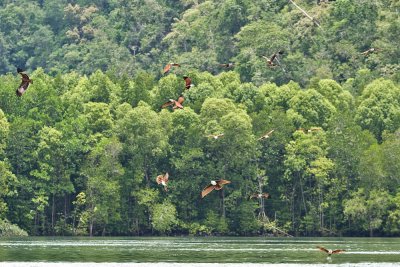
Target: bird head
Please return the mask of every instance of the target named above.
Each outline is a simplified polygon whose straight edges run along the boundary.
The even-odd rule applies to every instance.
[[[213,186],[217,185],[216,181],[212,180],[211,183],[211,185],[215,185]]]

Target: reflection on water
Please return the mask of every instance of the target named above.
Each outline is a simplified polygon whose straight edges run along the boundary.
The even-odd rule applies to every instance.
[[[189,266],[209,267],[214,263],[221,263],[217,266],[237,267],[254,266],[305,266],[309,267],[316,266],[355,266],[359,267],[370,266],[400,266],[400,238],[343,238],[337,239],[309,238],[305,239],[297,238],[228,238],[224,237],[192,238],[54,238],[30,238],[22,239],[0,239],[0,267],[62,267],[66,266],[77,267],[123,267],[127,266],[142,267],[153,266],[157,267],[174,266],[178,267]],[[329,259],[325,254],[317,249],[317,245],[333,249],[346,249],[345,253],[333,256]]]
[[[241,263],[196,263],[82,263],[60,262],[1,262],[0,266],[5,267],[73,267],[141,267],[211,267],[215,266],[224,267],[297,267],[301,266],[312,267],[368,267],[377,266],[377,263],[355,263],[333,264],[288,264],[273,264]],[[400,265],[397,263],[379,263],[379,267],[396,267]]]

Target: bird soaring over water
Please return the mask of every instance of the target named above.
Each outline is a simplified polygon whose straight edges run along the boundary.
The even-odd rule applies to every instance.
[[[173,67],[180,67],[180,64],[176,63],[170,63],[166,65],[163,70],[163,74],[167,74],[171,69]]]
[[[156,178],[157,185],[158,184],[162,184],[164,186],[164,190],[167,191],[168,191],[167,185],[169,178],[169,174],[167,173],[169,172],[165,173],[165,175],[158,175]]]
[[[213,179],[208,186],[204,188],[202,192],[201,193],[201,198],[203,198],[207,195],[214,190],[221,190],[223,187],[223,185],[231,183],[230,181],[222,179],[218,180],[215,181]]]
[[[333,254],[338,254],[343,252],[346,250],[338,249],[334,250],[330,249],[327,249],[323,247],[319,246],[317,246],[318,249],[328,254],[328,256],[331,256]]]
[[[17,68],[17,72],[22,76],[21,79],[22,80],[20,86],[19,84],[19,88],[16,91],[17,96],[20,97],[25,93],[30,83],[33,83],[33,79],[32,81],[27,74],[23,73],[23,70],[19,68]]]

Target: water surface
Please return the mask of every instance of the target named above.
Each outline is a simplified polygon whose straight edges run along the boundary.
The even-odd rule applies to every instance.
[[[155,238],[151,237],[139,238],[43,238],[30,237],[22,239],[0,239],[0,267],[11,267],[43,267],[52,266],[59,267],[63,266],[80,267],[100,266],[109,267],[117,266],[121,267],[130,266],[140,267],[151,266],[174,266],[178,267],[189,266],[197,266],[206,267],[213,263],[218,263],[222,266],[262,266],[272,266],[285,264],[285,266],[321,266],[325,265],[334,266],[400,266],[400,238],[337,238],[333,239],[313,238],[236,238],[218,237],[192,238],[188,237],[176,238]],[[347,251],[342,254],[334,255],[330,258],[316,248],[317,245],[335,249],[339,248]]]

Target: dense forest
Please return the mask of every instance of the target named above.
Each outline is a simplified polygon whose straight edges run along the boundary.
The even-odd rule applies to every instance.
[[[288,0],[44,0],[0,0],[0,235],[140,235],[163,234],[224,235],[253,235],[266,234],[304,236],[400,236],[400,2],[396,0],[338,0],[334,1],[294,0],[307,14]],[[21,82],[17,67],[24,69],[33,81],[24,95],[18,98],[15,92]],[[213,180],[231,180],[221,191],[214,191],[202,199],[199,193]],[[161,108],[162,103],[184,95],[183,109]],[[168,191],[156,183],[156,177],[169,172]],[[162,69],[171,61],[181,64],[163,76]],[[269,66],[265,59],[281,50],[275,66]],[[269,192],[270,199],[250,199],[251,194]],[[184,76],[190,77],[194,86],[186,90]],[[234,66],[227,68],[220,65],[231,62]],[[270,131],[268,138],[259,138]],[[209,136],[223,134],[218,139]]]

